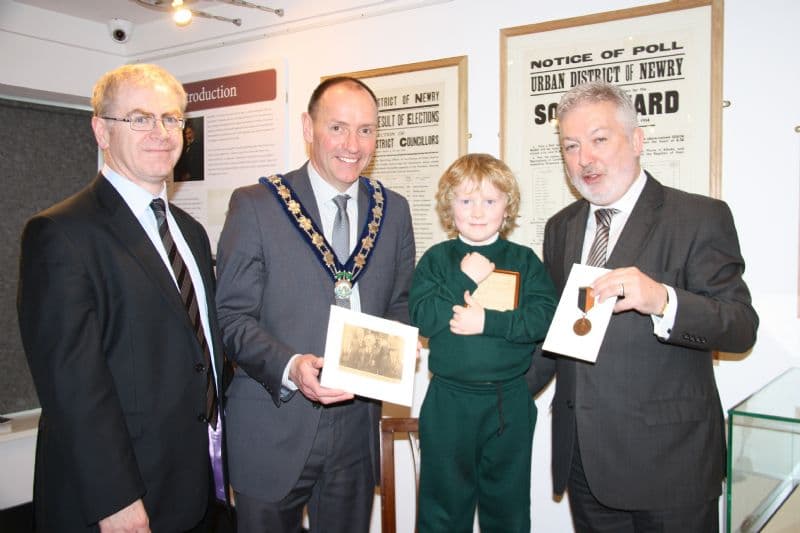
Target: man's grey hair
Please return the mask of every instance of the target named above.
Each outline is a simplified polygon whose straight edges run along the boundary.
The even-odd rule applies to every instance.
[[[617,86],[604,82],[590,82],[574,87],[562,96],[557,109],[557,118],[560,122],[564,116],[580,104],[588,103],[611,102],[616,106],[620,121],[625,125],[627,132],[632,132],[638,125],[638,116],[630,97],[624,90]]]

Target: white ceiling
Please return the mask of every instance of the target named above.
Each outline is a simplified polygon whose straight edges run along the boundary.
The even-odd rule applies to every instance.
[[[169,16],[162,9],[150,8],[141,5],[134,0],[14,0],[15,2],[87,20],[104,23],[113,18],[119,18],[131,21],[136,24],[142,24],[154,21]],[[246,18],[248,14],[254,15],[264,13],[258,10],[233,6],[212,0],[185,0],[184,4],[193,9],[198,9],[215,15],[228,16],[232,11],[237,17]],[[282,8],[293,0],[252,0],[253,3],[272,8]],[[146,0],[150,3],[167,6],[171,5],[171,0]]]
[[[114,56],[121,62],[159,62],[186,54],[252,41],[263,41],[275,36],[333,26],[351,21],[420,8],[454,0],[248,0],[261,6],[284,10],[283,18],[267,11],[232,5],[222,0],[183,0],[192,8],[216,16],[241,19],[241,27],[218,19],[198,18],[186,27],[176,27],[167,11],[142,6],[135,0],[0,0],[0,42],[6,34],[31,41],[26,46],[37,53],[61,47],[79,49],[107,61]],[[47,101],[63,101],[48,94],[23,87],[7,85],[0,78],[0,95]],[[112,37],[112,29],[116,27],[108,22],[116,18],[130,21],[129,39],[122,43]],[[145,0],[170,4],[172,0]],[[17,68],[23,71],[27,68],[21,63]],[[86,102],[70,102],[79,106]]]
[[[43,42],[117,55],[127,60],[142,61],[154,61],[192,51],[214,47],[221,43],[241,42],[331,25],[399,11],[412,10],[428,5],[448,2],[453,0],[248,0],[261,6],[285,11],[283,17],[267,11],[234,5],[223,0],[183,0],[189,7],[215,16],[241,20],[240,27],[227,21],[198,17],[187,27],[179,28],[171,20],[169,9],[172,0],[142,0],[147,3],[165,6],[166,10],[145,6],[134,0],[0,0],[0,31],[26,36]],[[128,41],[119,42],[111,38],[111,19],[122,19],[131,22]]]

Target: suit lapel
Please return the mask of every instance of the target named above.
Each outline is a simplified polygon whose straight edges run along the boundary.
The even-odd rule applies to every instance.
[[[310,180],[307,168],[310,162],[306,162],[303,167],[286,175],[285,178],[292,188],[297,198],[300,202],[308,215],[322,234],[323,228],[320,211]],[[316,261],[318,265],[318,269],[315,278],[319,276],[319,281],[326,289],[327,297],[330,304],[336,303],[333,288],[333,283],[327,270],[320,261]],[[303,240],[303,245],[308,247],[313,255],[312,245]]]
[[[375,283],[376,279],[372,276],[366,275],[368,271],[368,265],[367,270],[358,280],[360,302],[362,311],[376,313],[370,307],[372,303],[370,296],[376,293],[375,289],[371,288],[371,283]],[[369,209],[369,192],[362,178],[360,179],[358,190],[358,224],[356,234],[359,240],[362,230],[366,222]],[[380,239],[370,254],[370,261],[374,258],[374,254],[380,254]],[[360,246],[362,242],[356,241],[356,247]],[[384,211],[384,223],[386,214]],[[386,194],[384,190],[384,199]]]
[[[646,249],[646,245],[650,239],[655,227],[658,211],[663,203],[663,186],[647,173],[647,181],[618,239],[606,264],[607,269],[634,265],[642,250]]]
[[[358,195],[357,199],[358,203],[358,224],[356,233],[357,237],[360,236],[367,219],[369,206],[369,193],[363,179],[359,179]]]
[[[579,208],[571,218],[567,220],[566,226],[563,261],[564,259],[563,271],[565,275],[561,285],[563,287],[570,272],[573,264],[581,262],[581,258],[589,208],[589,203],[584,200]]]
[[[100,173],[93,183],[92,188],[102,212],[107,217],[106,226],[119,242],[121,248],[127,251],[141,267],[143,272],[153,283],[166,301],[167,305],[191,328],[189,318],[174,282],[160,256],[142,227],[121,196],[111,184]]]
[[[309,163],[307,162],[301,169],[286,176],[287,181],[291,186],[302,205],[317,226],[322,232],[322,225],[320,213],[308,174],[307,167]]]

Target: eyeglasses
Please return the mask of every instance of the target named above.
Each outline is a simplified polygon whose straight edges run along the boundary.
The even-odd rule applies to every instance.
[[[160,119],[148,114],[134,114],[124,118],[119,118],[107,116],[101,116],[102,119],[128,123],[131,129],[135,131],[152,131],[155,127],[157,122],[161,122],[166,130],[182,130],[185,125],[185,119],[169,115],[164,116]]]

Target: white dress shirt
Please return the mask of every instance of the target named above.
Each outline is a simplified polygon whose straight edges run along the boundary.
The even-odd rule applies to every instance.
[[[157,220],[151,207],[151,203],[155,197],[149,192],[112,170],[108,165],[104,165],[102,172],[105,177],[117,191],[131,210],[152,242],[174,282],[178,293],[180,290],[158,230]],[[206,337],[211,359],[212,369],[216,378],[217,370],[214,366],[214,348],[210,331],[206,293],[205,287],[195,259],[170,211],[166,193],[166,184],[157,197],[164,201],[166,208],[166,221],[178,251],[183,259],[191,278],[194,287],[204,333]],[[219,382],[215,378],[215,384]]]
[[[585,231],[581,259],[582,265],[586,262],[596,231],[596,224],[595,212],[602,208],[613,208],[619,210],[611,219],[609,231],[609,238],[606,257],[610,256],[645,186],[647,178],[645,173],[642,169],[639,175],[626,192],[619,200],[606,206],[598,206],[590,203],[590,208]],[[670,286],[663,284],[668,294],[668,303],[663,316],[651,315],[654,326],[654,334],[663,339],[667,339],[671,333],[675,318],[678,304],[675,290]]]

